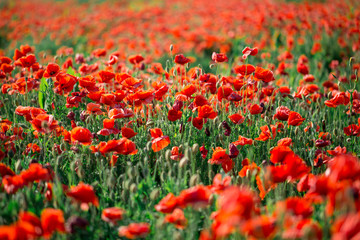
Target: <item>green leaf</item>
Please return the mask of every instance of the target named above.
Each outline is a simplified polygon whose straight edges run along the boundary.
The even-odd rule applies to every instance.
[[[38,94],[38,98],[39,104],[42,109],[44,109],[45,100],[45,96],[46,90],[48,86],[48,85],[45,78],[44,77],[41,79],[39,92]]]

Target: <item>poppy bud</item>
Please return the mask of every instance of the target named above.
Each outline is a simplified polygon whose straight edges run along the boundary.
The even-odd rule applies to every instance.
[[[76,216],[72,216],[66,221],[65,226],[66,232],[70,233],[71,234],[75,233],[77,228],[85,229],[88,224],[89,224],[88,221],[80,217]]]
[[[171,43],[170,48],[170,52],[172,52],[174,47],[173,46]]]
[[[291,99],[294,100],[295,100],[294,96],[293,96],[289,94],[287,95],[283,95],[283,97],[287,97],[286,96]]]
[[[215,198],[214,194],[211,194],[209,198],[209,203],[211,206],[214,202],[215,200]]]
[[[76,153],[80,152],[79,151],[79,148],[75,146],[73,146],[69,149]]]
[[[15,166],[15,170],[16,172],[20,172],[22,170],[21,161],[22,160],[18,160],[17,162],[16,160]]]
[[[187,146],[185,149],[184,155],[188,158],[190,159],[191,158],[191,154],[192,152],[191,148]]]
[[[300,128],[296,127],[294,132],[296,136],[297,134],[298,136],[299,130],[299,129]]]
[[[148,143],[147,141],[146,148],[147,151],[151,151],[152,149],[152,143],[150,140]]]
[[[137,187],[135,183],[132,183],[130,187],[130,192],[132,193],[136,193],[137,191]]]
[[[174,234],[174,240],[183,240],[182,234],[180,232],[176,231]]]
[[[229,146],[229,157],[232,158],[236,158],[238,156],[239,152],[239,151],[236,146],[232,143],[230,143]]]
[[[82,166],[79,166],[78,170],[76,172],[79,178],[82,179],[84,178],[85,174],[85,172]]]
[[[80,115],[80,120],[84,122],[85,122],[88,117],[88,114],[84,111],[82,111]]]
[[[268,116],[265,116],[264,120],[266,123],[270,123]]]
[[[208,173],[208,175],[209,179],[213,179],[215,175],[215,174],[211,169]]]
[[[189,184],[190,182],[190,187],[193,187],[197,185],[198,184],[199,176],[200,175],[195,174],[196,175],[191,176],[190,180]]]
[[[195,155],[199,150],[199,144],[195,143],[192,147],[192,154]]]
[[[171,159],[171,150],[169,149],[167,149],[165,153],[165,157],[166,161],[170,161]]]
[[[179,147],[179,152],[183,152],[184,151],[184,147],[183,144],[180,144]]]
[[[111,188],[115,187],[116,183],[116,178],[112,175],[110,175],[110,177],[108,179],[107,185]]]
[[[182,168],[186,166],[184,165],[187,165],[189,161],[188,157],[184,157],[180,160],[179,167]]]
[[[209,129],[208,128],[207,126],[205,129],[205,134],[206,136],[210,136],[211,134]]]
[[[154,189],[151,193],[150,195],[150,199],[153,201],[157,200],[159,198],[160,192],[158,189]]]
[[[127,174],[130,179],[134,178],[135,172],[134,168],[130,167],[132,168],[130,168],[127,170]]]
[[[213,122],[215,126],[219,124],[220,121],[218,116],[214,118],[213,121]]]
[[[168,176],[169,178],[173,178],[174,176],[174,172],[171,170],[168,171]]]
[[[351,142],[351,138],[347,138],[346,140],[348,143]]]
[[[215,66],[215,64],[210,64],[209,67],[211,69],[213,69]]]
[[[129,190],[132,183],[131,180],[130,181],[129,179],[125,181],[124,184],[124,189]]]
[[[165,172],[161,172],[160,177],[160,179],[163,183],[167,178],[166,177],[166,173]]]
[[[123,190],[121,194],[121,197],[123,201],[127,201],[128,199],[128,195],[126,190]]]

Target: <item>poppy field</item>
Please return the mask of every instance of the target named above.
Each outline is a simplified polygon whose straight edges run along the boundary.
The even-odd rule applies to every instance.
[[[327,0],[322,1],[284,0],[211,0],[90,1],[84,0],[5,0],[0,2],[0,240],[33,239],[192,239],[208,240],[239,239],[308,239],[359,240],[360,235],[360,2],[356,0]]]

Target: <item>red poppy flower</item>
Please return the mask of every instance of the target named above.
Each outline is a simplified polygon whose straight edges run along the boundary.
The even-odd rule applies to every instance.
[[[271,131],[271,133],[268,126],[266,124],[265,126],[261,126],[260,128],[261,132],[258,138],[255,138],[255,140],[262,141],[267,141],[269,139],[274,139],[276,136],[276,129],[278,128],[274,127],[276,126],[270,125]]]
[[[187,225],[187,220],[185,217],[183,210],[177,208],[170,214],[165,216],[164,222],[174,224],[176,228],[180,229],[184,229]]]
[[[226,54],[222,53],[219,53],[213,52],[212,56],[212,60],[217,63],[226,62],[228,61],[228,56],[227,58]]]
[[[34,64],[36,63],[36,59],[35,55],[31,54],[30,55],[22,57],[18,60],[21,64],[22,67],[25,68],[29,68]]]
[[[101,154],[105,155],[106,153],[111,152],[115,152],[122,155],[133,155],[137,153],[137,151],[135,143],[130,140],[126,138],[121,138],[123,139],[115,140],[109,140],[106,144],[105,142],[101,142],[98,147]]]
[[[43,231],[43,237],[48,238],[50,238],[53,233],[57,231],[58,232],[64,233],[65,231],[65,221],[62,210],[57,209],[47,208],[42,211],[41,216],[41,224]]]
[[[256,46],[255,48],[245,47],[242,52],[243,54],[242,58],[245,59],[250,55],[253,56],[257,55],[258,51],[258,49]]]
[[[76,127],[70,131],[71,137],[71,141],[74,143],[79,143],[83,145],[90,145],[92,141],[93,136],[92,135],[90,131],[90,130],[87,129],[82,127]]]
[[[302,118],[300,114],[296,112],[292,111],[290,111],[288,121],[288,125],[297,126],[301,125],[305,119],[306,118]]]
[[[143,61],[145,59],[140,55],[132,55],[128,57],[128,61],[132,64],[135,65]]]
[[[106,222],[107,222],[111,223],[116,224],[116,222],[122,219],[125,212],[124,210],[118,207],[111,207],[103,210],[102,213],[101,218]]]
[[[154,129],[150,129],[150,133],[152,138],[152,148],[154,152],[157,152],[163,149],[170,144],[170,139],[168,136],[164,136],[162,131],[160,128],[156,128]]]
[[[249,109],[249,110],[252,115],[254,115],[262,113],[263,109],[263,107],[262,107],[257,104],[253,104]]]
[[[182,111],[177,111],[174,109],[170,109],[168,113],[168,120],[171,121],[175,121],[181,119],[182,115]]]
[[[275,79],[274,76],[273,72],[270,70],[262,68],[257,66],[255,70],[254,77],[257,79],[261,80],[266,83],[268,83],[274,80]]]
[[[90,203],[97,207],[99,206],[99,202],[97,197],[96,196],[92,186],[90,185],[85,184],[81,182],[76,186],[72,186],[70,190],[66,193],[66,195],[74,199],[82,204],[82,207],[87,208],[87,205]]]
[[[228,172],[233,168],[234,164],[234,163],[228,154],[226,154],[226,150],[220,147],[216,147],[213,153],[212,158],[207,161],[211,164],[221,164],[223,169],[226,173]]]
[[[236,114],[233,114],[227,117],[235,124],[240,124],[244,122],[245,118],[245,117],[238,113],[234,113]]]
[[[15,174],[12,169],[3,163],[0,163],[0,175],[1,177],[10,176],[15,176]]]
[[[156,206],[155,204],[155,209],[160,212],[165,213],[169,213],[173,212],[173,211],[178,205],[178,198],[176,197],[171,193],[170,193],[164,197]]]
[[[98,73],[100,77],[101,80],[98,82],[103,83],[109,83],[115,76],[115,74],[109,71],[105,71],[103,70]]]
[[[321,228],[318,223],[314,221],[311,219],[304,219],[295,224],[288,229],[283,232],[281,237],[284,239],[304,239],[310,236],[311,236],[311,239],[318,240],[324,239],[322,237],[322,232]]]
[[[281,139],[277,142],[277,146],[291,146],[292,144],[292,139],[290,138],[283,138]]]
[[[60,68],[57,64],[53,63],[49,63],[43,75],[43,77],[48,78],[52,77],[56,77],[60,70]]]
[[[125,237],[129,239],[142,238],[146,237],[150,232],[150,225],[147,223],[132,223],[127,226],[123,226],[119,228],[119,236],[121,237]]]
[[[188,206],[190,206],[197,209],[198,208],[202,208],[208,206],[211,193],[211,192],[208,187],[206,187],[202,185],[200,185],[181,191],[179,196],[178,197],[178,203],[180,207],[185,208]]]
[[[59,72],[56,77],[54,83],[54,92],[61,95],[66,95],[70,93],[73,89],[74,85],[78,82],[78,78],[69,74],[61,72]]]
[[[238,140],[232,143],[237,146],[239,145],[242,146],[249,145],[253,145],[253,142],[255,142],[251,139],[244,137],[240,135],[239,134]]]
[[[58,128],[58,126],[57,122],[52,115],[44,114],[38,114],[34,119],[30,121],[31,124],[35,130],[41,133],[48,133]]]
[[[212,107],[208,105],[203,105],[205,106],[201,106],[197,108],[198,112],[198,117],[201,118],[205,118],[214,119],[217,115],[217,114],[213,109]]]
[[[279,106],[276,110],[276,114],[274,115],[274,119],[277,119],[281,121],[287,121],[289,117],[290,111],[291,110],[284,106]]]
[[[230,186],[231,181],[231,177],[229,176],[227,176],[222,179],[222,177],[220,173],[216,174],[213,180],[213,182],[210,188],[212,192],[214,192],[218,194],[221,194],[226,188]]]
[[[274,163],[283,163],[283,162],[288,154],[293,154],[293,151],[287,146],[276,146],[278,147],[274,147],[270,152],[271,156],[270,157],[270,161]]]
[[[359,136],[360,134],[360,126],[355,124],[352,124],[348,126],[343,128],[344,132],[347,136]]]
[[[242,76],[253,74],[251,73],[255,72],[255,67],[253,65],[249,64],[245,64],[243,65],[239,65],[234,67],[234,71],[238,74],[244,75]]]
[[[233,91],[232,87],[228,86],[222,86],[218,88],[217,95],[217,99],[220,101],[222,101],[222,99],[227,99],[233,92]]]
[[[184,156],[179,150],[179,147],[175,146],[174,146],[171,151],[171,156],[169,157],[173,160],[178,161]]]
[[[277,231],[276,218],[274,217],[270,217],[263,215],[261,216],[255,217],[245,222],[243,226],[241,228],[241,232],[242,232],[248,236],[250,236],[255,239],[272,239],[274,235],[275,235]]]
[[[25,184],[31,183],[35,181],[48,181],[50,178],[49,170],[45,168],[43,168],[41,164],[37,163],[33,163],[31,164],[30,164],[28,169],[21,172],[19,176],[23,179],[24,186]]]
[[[137,135],[139,133],[134,132],[134,130],[130,128],[126,127],[122,127],[121,130],[122,137],[124,137],[128,139],[129,139]]]
[[[132,110],[130,109],[124,108],[126,109],[118,108],[112,108],[108,113],[108,117],[112,119],[129,118],[134,116],[134,114]]]
[[[208,150],[204,147],[206,146],[202,145],[199,150],[200,150],[201,155],[204,160],[207,156],[208,152]]]
[[[178,54],[180,55],[176,55],[174,61],[174,62],[178,64],[183,65],[190,62],[191,61],[190,59],[185,57],[183,54]]]

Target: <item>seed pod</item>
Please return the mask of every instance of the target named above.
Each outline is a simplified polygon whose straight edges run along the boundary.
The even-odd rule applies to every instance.
[[[129,190],[132,183],[132,181],[128,179],[128,181],[127,179],[124,183],[124,189]]]
[[[159,198],[160,192],[158,189],[154,189],[151,193],[150,195],[150,199],[153,201],[157,200]]]
[[[197,185],[200,177],[198,177],[200,176],[196,174],[192,176],[191,175],[190,182],[190,187],[192,187]]]
[[[219,124],[220,122],[219,117],[218,116],[214,118],[213,121],[213,122],[215,126]]]
[[[181,232],[178,231],[174,232],[174,233],[173,237],[174,235],[174,240],[183,240],[183,238]]]
[[[264,120],[266,123],[270,123],[268,116],[266,116],[265,115]]]
[[[199,144],[195,143],[194,145],[193,143],[192,149],[192,153],[193,155],[197,154],[197,153],[199,150]]]
[[[299,127],[296,127],[294,133],[296,134],[294,135],[298,135],[299,131]]]
[[[18,160],[17,162],[16,160],[15,167],[15,172],[20,172],[22,170],[21,161],[22,160]]]
[[[181,168],[185,167],[188,163],[189,161],[188,157],[184,157],[180,160],[179,167]]]
[[[211,134],[209,129],[208,128],[207,126],[205,129],[205,135],[209,137]]]
[[[112,174],[108,179],[107,185],[109,185],[107,186],[111,188],[115,187],[116,183],[116,179]]]
[[[147,142],[146,146],[146,150],[149,151],[153,150],[152,149],[152,144],[150,140],[149,142]]]
[[[215,175],[215,174],[211,169],[208,173],[208,176],[211,181],[214,177]]]
[[[82,179],[84,178],[85,174],[85,172],[82,166],[79,166],[78,170],[76,172],[79,178]]]
[[[136,193],[137,191],[137,185],[134,183],[132,183],[130,187],[130,192],[132,193]]]
[[[165,157],[166,161],[170,161],[171,159],[171,150],[169,149],[167,149],[165,153]]]
[[[173,178],[174,176],[174,172],[170,169],[168,172],[168,176],[169,178]]]
[[[150,119],[146,122],[146,127],[149,128],[153,127],[154,125],[154,121]]]
[[[130,179],[133,179],[135,176],[135,172],[134,168],[131,167],[127,170],[127,174]]]
[[[185,149],[184,153],[185,157],[189,158],[190,160],[191,158],[191,156],[192,150],[188,145]]]
[[[166,172],[161,172],[160,177],[160,179],[163,183],[166,179]]]
[[[209,203],[211,206],[214,202],[215,200],[215,198],[214,194],[211,194],[209,198]]]

